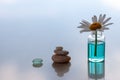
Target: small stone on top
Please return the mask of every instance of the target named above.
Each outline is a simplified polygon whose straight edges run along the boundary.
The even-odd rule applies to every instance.
[[[56,48],[57,51],[62,51],[63,49],[63,47],[61,46],[59,46],[57,47]]]

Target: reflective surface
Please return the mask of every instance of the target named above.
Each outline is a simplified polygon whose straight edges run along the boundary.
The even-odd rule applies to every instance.
[[[104,0],[69,0],[43,0],[0,0],[0,80],[92,80],[90,79],[95,80],[98,78],[105,80],[120,80],[120,41],[119,33],[120,35],[120,20],[119,16],[120,10],[119,11],[117,6],[117,9],[107,5],[110,3],[105,3]],[[77,26],[79,26],[79,22],[84,19],[90,21],[91,23],[91,18],[94,14],[98,16],[102,13],[108,14],[107,15],[107,17],[112,17],[111,21],[109,21],[114,23],[113,25],[109,26],[110,30],[103,32],[106,38],[105,42],[106,42],[105,62],[103,63],[88,63],[87,56],[87,38],[90,33],[86,33],[80,34],[78,29]],[[69,56],[71,56],[71,60],[70,63],[66,64],[54,64],[51,58],[56,47],[57,46],[63,46],[65,50],[69,51]],[[36,58],[40,58],[43,59],[42,65],[35,66],[32,64],[32,60]]]

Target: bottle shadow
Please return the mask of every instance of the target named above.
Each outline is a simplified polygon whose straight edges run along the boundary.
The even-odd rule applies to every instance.
[[[102,62],[89,62],[88,60],[88,80],[106,80],[104,79],[105,75],[105,62],[104,61]]]
[[[57,74],[58,77],[63,77],[65,73],[69,72],[69,69],[71,65],[70,61],[69,63],[53,63],[52,66]]]

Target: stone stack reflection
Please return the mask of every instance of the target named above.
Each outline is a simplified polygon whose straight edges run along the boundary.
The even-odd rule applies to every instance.
[[[65,73],[67,73],[68,72],[71,65],[71,63],[65,63],[61,64],[57,63],[53,63],[52,66],[55,70],[55,72],[56,72],[58,77],[63,77]]]

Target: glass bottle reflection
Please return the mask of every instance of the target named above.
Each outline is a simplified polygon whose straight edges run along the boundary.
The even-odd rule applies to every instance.
[[[105,65],[104,61],[102,62],[89,62],[88,60],[88,80],[105,80],[104,75],[105,77]]]
[[[71,63],[65,63],[61,64],[57,63],[53,63],[52,66],[55,70],[55,72],[56,72],[58,77],[63,77],[65,73],[67,73],[68,72],[71,65]]]

